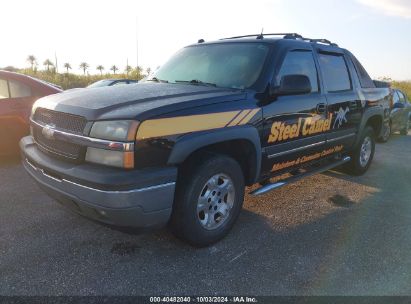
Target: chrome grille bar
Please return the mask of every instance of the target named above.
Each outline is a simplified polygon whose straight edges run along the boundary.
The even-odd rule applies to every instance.
[[[134,152],[134,142],[120,142],[98,139],[76,134],[71,133],[56,129],[52,129],[52,135],[53,139],[87,147],[92,147],[102,149],[119,151],[126,152]],[[47,126],[35,121],[32,119],[30,119],[33,128],[38,128],[42,130]]]

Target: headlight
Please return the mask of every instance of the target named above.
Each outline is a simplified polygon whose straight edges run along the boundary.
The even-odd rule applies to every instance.
[[[86,161],[94,163],[117,167],[130,169],[134,168],[134,152],[127,152],[108,150],[93,148],[88,146],[86,154]]]
[[[131,169],[134,168],[134,148],[128,149],[124,148],[124,150],[118,148],[118,146],[128,146],[134,142],[138,125],[138,121],[121,120],[123,121],[101,121],[93,123],[90,133],[90,137],[99,139],[109,141],[106,147],[102,148],[90,147],[87,148],[86,157],[86,161],[93,163],[101,164],[109,166]]]
[[[125,141],[133,141],[135,138],[137,126],[138,123],[135,121],[123,120],[121,121],[107,121],[95,122],[92,126],[90,133],[90,137],[108,140]]]

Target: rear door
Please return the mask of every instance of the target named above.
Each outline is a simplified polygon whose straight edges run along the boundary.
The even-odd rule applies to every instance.
[[[405,97],[405,105],[406,111],[407,115],[406,113],[406,117],[408,120],[409,125],[410,127],[411,119],[411,101],[407,95],[406,93],[403,93]]]
[[[408,124],[409,114],[409,110],[406,97],[405,96],[402,92],[398,90],[397,92],[399,96],[399,101],[402,105],[402,107],[399,112],[400,112],[400,117],[399,121],[400,129],[405,129],[406,125],[407,122]]]
[[[354,144],[361,120],[362,112],[362,106],[353,82],[353,69],[349,69],[349,60],[343,52],[337,49],[331,51],[319,49],[317,54],[322,77],[324,90],[326,94],[327,103],[328,107],[327,110],[331,118],[331,127],[326,136],[327,142],[327,148],[339,147],[345,150],[349,148]]]
[[[0,149],[0,154],[4,153],[10,143],[10,137],[9,133],[7,129],[8,122],[7,120],[11,113],[10,104],[10,96],[9,92],[8,81],[0,78],[0,138],[1,142]]]
[[[263,162],[263,173],[269,175],[278,173],[317,159],[321,157],[319,152],[323,150],[325,143],[325,135],[324,130],[328,129],[330,124],[326,111],[326,99],[324,95],[320,90],[317,68],[312,49],[298,49],[290,50],[286,53],[278,73],[275,77],[274,82],[279,85],[281,78],[286,75],[306,75],[310,80],[312,89],[309,94],[288,96],[280,96],[274,101],[263,107],[263,118],[264,116],[263,128],[262,145],[264,153]]]
[[[2,142],[1,151],[7,153],[16,150],[20,138],[28,134],[29,130],[29,126],[28,121],[34,98],[31,92],[31,88],[27,85],[17,81],[13,80],[0,79],[0,134]]]
[[[403,109],[397,106],[401,103],[399,92],[400,91],[394,90],[393,93],[393,107],[391,111],[391,127],[393,132],[398,131],[402,128],[402,121]]]

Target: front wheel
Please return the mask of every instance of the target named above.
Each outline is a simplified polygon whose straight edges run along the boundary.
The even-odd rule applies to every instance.
[[[245,187],[243,173],[241,168],[237,161],[229,157],[221,155],[209,155],[191,164],[201,162],[190,169],[183,170],[177,185],[177,190],[170,223],[173,231],[177,236],[187,241],[192,245],[200,247],[207,246],[216,242],[226,236],[233,226],[241,210],[244,198],[244,193]]]
[[[356,148],[351,153],[351,161],[347,164],[349,173],[356,175],[362,175],[367,171],[370,166],[374,156],[375,150],[375,142],[374,137],[375,137],[373,129],[371,127],[367,127],[362,131],[360,142]]]

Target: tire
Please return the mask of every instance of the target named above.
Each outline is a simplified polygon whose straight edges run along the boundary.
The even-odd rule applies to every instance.
[[[233,159],[229,157],[221,155],[207,155],[196,159],[198,162],[191,162],[191,169],[183,170],[178,181],[174,205],[170,223],[171,228],[175,235],[180,238],[197,247],[204,247],[212,244],[224,238],[229,232],[233,226],[241,211],[244,198],[245,183],[243,173],[239,164]]]
[[[383,135],[378,138],[378,142],[382,143],[386,143],[389,139],[391,135],[392,131],[391,124],[391,122],[390,122],[385,131]]]
[[[406,123],[406,125],[404,129],[400,130],[400,134],[403,135],[407,135],[409,130],[410,124],[410,120],[408,119]]]
[[[348,173],[352,174],[357,176],[362,175],[368,170],[372,162],[374,156],[375,150],[375,135],[373,129],[367,125],[362,132],[360,141],[357,147],[350,153],[351,161],[347,165]]]

